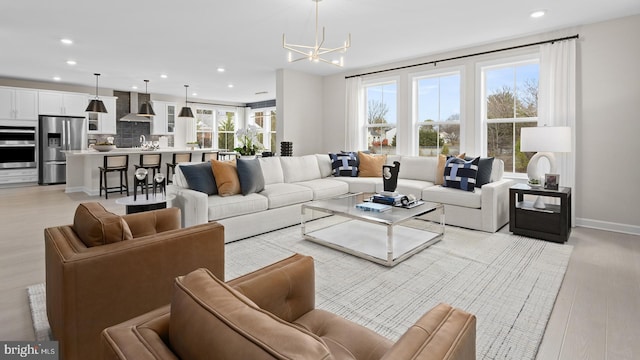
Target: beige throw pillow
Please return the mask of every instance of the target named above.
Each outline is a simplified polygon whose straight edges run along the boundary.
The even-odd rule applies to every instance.
[[[218,195],[223,196],[229,196],[241,193],[241,188],[236,166],[235,160],[223,161],[212,159],[211,162],[212,169],[218,191]]]
[[[358,158],[359,162],[358,171],[359,169],[358,177],[382,177],[382,167],[386,162],[387,158],[387,154],[381,155],[375,155],[367,154],[362,152],[358,152]]]

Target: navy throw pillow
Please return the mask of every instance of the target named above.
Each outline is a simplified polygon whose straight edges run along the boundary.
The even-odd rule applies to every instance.
[[[237,170],[242,194],[245,195],[262,191],[265,186],[264,178],[259,160],[257,158],[251,159],[243,159],[241,158],[236,161]]]
[[[203,163],[184,165],[178,165],[186,180],[190,189],[208,194],[209,195],[216,195],[218,192],[217,187],[210,162],[203,162]]]
[[[444,186],[474,192],[478,169],[479,157],[477,157],[470,161],[466,161],[455,157],[450,157],[446,162],[444,172]]]
[[[340,153],[336,154],[332,153],[329,154],[332,164],[332,176],[339,176],[358,177],[358,161],[356,153],[350,152],[348,153]]]
[[[483,185],[491,182],[492,167],[494,161],[494,157],[489,157],[487,158],[480,158],[478,165],[478,171],[476,179],[476,183],[475,186],[479,188]],[[465,157],[465,161],[469,161],[474,159],[470,157]]]

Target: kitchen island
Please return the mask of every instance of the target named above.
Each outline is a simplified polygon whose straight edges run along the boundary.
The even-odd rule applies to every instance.
[[[117,148],[107,152],[101,152],[92,149],[88,150],[83,150],[63,151],[66,155],[66,185],[65,192],[69,193],[76,192],[83,192],[92,196],[99,195],[99,186],[100,174],[99,167],[102,167],[104,163],[104,156],[117,155],[129,155],[129,164],[128,173],[130,194],[133,194],[133,178],[135,170],[135,165],[140,164],[140,155],[148,153],[161,153],[162,174],[166,172],[166,163],[171,163],[174,153],[192,153],[192,162],[200,162],[202,157],[203,152],[219,151],[214,149],[163,148],[154,150],[143,150],[140,148]],[[108,180],[110,184],[118,184],[119,180],[118,173],[110,173]]]

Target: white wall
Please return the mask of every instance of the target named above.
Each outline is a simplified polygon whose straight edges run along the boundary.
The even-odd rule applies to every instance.
[[[334,76],[326,78],[324,82],[324,111],[333,118],[324,120],[333,127],[324,131],[323,152],[340,150],[345,139],[339,137],[345,130],[345,83],[344,76],[418,63],[567,36],[581,34],[577,44],[578,65],[577,72],[576,185],[572,195],[576,198],[576,224],[579,225],[640,234],[640,168],[634,165],[632,159],[640,153],[637,138],[640,133],[640,43],[633,37],[640,33],[640,15],[567,29],[441,54],[437,54]],[[466,119],[466,129],[461,150],[476,154],[479,150],[477,130],[474,126],[478,115],[477,106],[478,97],[475,76],[477,63],[507,56],[516,56],[531,51],[531,48],[482,56],[437,64],[438,67],[463,66],[466,78],[461,116]],[[398,75],[400,79],[399,87],[408,87],[408,73],[434,68],[430,66],[381,74],[376,76]],[[398,103],[399,107],[409,104],[409,98],[401,98]]]
[[[290,70],[281,69],[276,72],[276,110],[278,118],[277,123],[277,140],[278,144],[282,141],[291,141],[293,145],[293,155],[313,154],[322,151],[322,141],[324,125],[323,106],[323,78],[321,77]],[[279,153],[280,149],[274,150]]]

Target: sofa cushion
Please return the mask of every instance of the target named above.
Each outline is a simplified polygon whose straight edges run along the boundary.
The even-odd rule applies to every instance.
[[[332,160],[329,154],[316,154],[316,157],[322,178],[325,178],[331,176],[333,171],[332,166]]]
[[[400,161],[400,166],[399,179],[409,179],[427,181],[434,183],[436,178],[437,161],[436,157],[403,156]]]
[[[129,226],[123,218],[106,210],[100,203],[94,202],[88,203],[81,203],[77,208],[74,216],[73,229],[83,243],[88,247],[103,245],[133,239]]]
[[[228,196],[242,193],[241,192],[240,183],[238,176],[235,159],[230,161],[221,161],[212,159],[211,164],[219,195],[222,196]]]
[[[469,191],[474,191],[475,189],[476,178],[478,169],[479,158],[477,157],[470,161],[466,161],[455,157],[450,157],[447,161],[445,166],[444,179],[445,183],[444,186]]]
[[[358,162],[357,155],[352,152],[345,152],[343,153],[329,153],[329,157],[331,162],[333,176],[341,176],[354,177],[358,176]]]
[[[336,177],[335,180],[347,183],[349,186],[349,192],[354,193],[362,192],[363,193],[370,193],[379,192],[378,188],[381,189],[383,188],[383,184],[382,177],[367,177],[363,178],[359,177],[354,178],[350,177]]]
[[[476,188],[474,192],[465,191],[461,191],[458,189],[441,186],[433,186],[422,189],[422,199],[426,201],[458,206],[476,209],[481,209],[481,196],[482,190]]]
[[[317,179],[303,182],[299,182],[295,184],[310,188],[313,192],[313,200],[321,199],[325,199],[345,194],[349,192],[349,186],[347,183],[331,178],[326,179]]]
[[[397,192],[404,195],[408,195],[410,194],[414,195],[418,198],[420,198],[423,190],[426,188],[434,186],[435,185],[431,182],[421,180],[407,179],[399,179],[396,191]],[[378,193],[384,189],[382,185],[378,190]]]
[[[198,269],[185,276],[176,279],[171,306],[171,314],[169,322],[169,343],[179,358],[201,360],[212,358],[212,348],[216,359],[262,359],[272,358],[293,359],[330,359],[329,349],[318,337],[261,309],[250,300],[218,279],[205,269]]]
[[[283,171],[280,159],[279,157],[268,157],[264,158],[259,158],[260,165],[262,170],[264,180],[266,185],[277,183],[284,183],[284,178]]]
[[[257,158],[249,159],[241,159],[243,158],[237,160],[237,171],[242,194],[245,195],[262,191],[264,188],[265,183],[260,163]]]
[[[382,177],[382,166],[386,163],[387,159],[387,155],[373,155],[367,154],[363,152],[358,152],[358,177]]]
[[[190,189],[208,194],[209,195],[213,195],[218,193],[217,186],[213,174],[212,165],[208,162],[202,162],[204,163],[186,164],[181,164],[177,166],[183,175]]]
[[[491,182],[491,175],[493,167],[494,157],[483,158],[479,158],[478,169],[475,187],[481,187],[481,186]],[[468,161],[473,160],[473,157],[465,157],[465,160]]]
[[[268,206],[267,198],[259,194],[254,193],[244,196],[240,194],[222,197],[221,196],[213,195],[208,197],[207,212],[208,220],[218,220],[236,216],[248,214],[267,210]]]
[[[304,155],[306,156],[292,157],[280,157],[285,182],[290,183],[322,178],[321,177],[319,166],[315,155]]]
[[[276,184],[266,185],[264,190],[260,194],[268,199],[268,208],[272,209],[305,202],[313,200],[314,193],[310,188],[296,184],[282,183]]]

